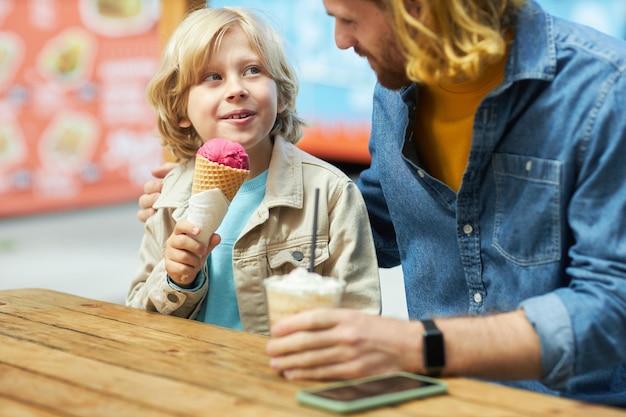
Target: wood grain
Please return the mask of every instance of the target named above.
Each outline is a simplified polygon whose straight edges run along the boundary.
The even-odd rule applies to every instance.
[[[148,417],[175,416],[327,416],[332,414],[298,404],[294,396],[299,389],[321,384],[317,382],[290,382],[277,375],[268,365],[268,358],[264,352],[267,337],[212,326],[189,320],[147,312],[49,290],[26,289],[0,291],[0,416],[134,416]],[[444,417],[481,416],[519,417],[524,416],[571,416],[626,417],[625,411],[567,400],[462,378],[449,378],[449,394],[353,415]]]

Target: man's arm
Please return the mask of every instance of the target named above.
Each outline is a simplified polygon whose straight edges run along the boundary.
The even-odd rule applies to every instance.
[[[267,352],[271,358],[270,365],[290,379],[347,379],[400,370],[418,373],[427,373],[423,364],[422,341],[423,325],[418,321],[404,321],[347,310],[311,310],[285,319],[271,327],[272,338],[267,345]],[[521,309],[513,312],[484,317],[436,319],[437,325],[444,335],[446,362],[442,374],[482,377],[492,379],[540,379],[542,375],[539,338]]]
[[[462,375],[480,377],[498,380],[540,379],[542,375],[541,362],[541,350],[538,336],[522,310],[517,310],[512,312],[482,317],[443,319],[436,322],[446,338],[446,352],[448,356],[448,361],[444,373],[451,375]]]

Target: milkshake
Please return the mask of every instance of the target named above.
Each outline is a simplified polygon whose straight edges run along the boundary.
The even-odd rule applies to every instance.
[[[303,268],[296,268],[289,275],[275,276],[263,280],[266,292],[270,325],[285,317],[306,310],[316,308],[330,308],[339,307],[346,284],[343,280],[322,276],[316,273],[309,272]]]

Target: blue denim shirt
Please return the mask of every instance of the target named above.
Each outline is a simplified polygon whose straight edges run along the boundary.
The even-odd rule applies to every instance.
[[[540,337],[544,375],[542,381],[517,381],[509,384],[589,401],[626,406],[626,43],[578,25],[546,15],[535,2],[530,2],[522,13],[508,59],[503,83],[487,95],[476,112],[470,156],[461,186],[457,193],[421,169],[410,132],[419,98],[415,84],[397,92],[375,87],[372,130],[369,147],[373,159],[370,168],[362,173],[359,182],[370,213],[381,268],[403,265],[409,317],[484,315],[522,308]]]

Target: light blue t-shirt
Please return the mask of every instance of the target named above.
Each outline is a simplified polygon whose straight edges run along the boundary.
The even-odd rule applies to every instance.
[[[207,260],[209,275],[208,293],[196,320],[224,327],[242,330],[241,320],[239,314],[233,275],[232,258],[233,247],[242,230],[254,211],[258,208],[265,195],[267,176],[267,169],[264,173],[244,183],[233,199],[226,215],[216,232],[221,236],[221,243],[212,251]]]

